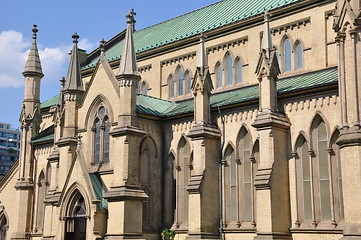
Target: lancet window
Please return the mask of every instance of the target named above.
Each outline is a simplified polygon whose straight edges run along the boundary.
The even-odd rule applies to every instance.
[[[330,139],[328,131],[325,123],[321,117],[317,116],[312,124],[310,145],[304,136],[300,135],[296,143],[296,149],[295,156],[296,164],[298,211],[298,218],[296,223],[302,227],[316,227],[321,224],[322,225],[337,226],[339,222],[343,220],[342,178],[340,166],[339,153],[339,149],[335,142],[339,133],[337,129]]]
[[[227,53],[225,56],[225,61],[226,77],[226,85],[232,85],[233,83],[233,62],[232,57],[230,53]]]
[[[6,240],[7,238],[8,222],[8,221],[5,214],[3,212],[0,216],[0,240]]]
[[[243,65],[241,60],[238,56],[238,58],[236,58],[235,65],[234,63],[235,67],[236,79],[237,83],[242,83],[243,81]]]
[[[175,96],[175,83],[174,79],[172,75],[170,75],[168,79],[169,89],[169,98],[174,98]]]
[[[93,127],[92,129],[93,133],[94,151],[92,164],[99,164],[108,163],[109,161],[109,141],[110,121],[106,108],[102,105],[98,108]]]
[[[143,203],[143,229],[156,228],[158,227],[152,217],[157,216],[157,208],[154,207],[159,199],[160,192],[158,187],[160,182],[158,182],[159,176],[160,171],[156,170],[161,167],[158,167],[158,161],[156,161],[157,156],[156,151],[156,147],[154,143],[149,136],[141,143],[140,154],[140,181],[142,188],[148,197]]]
[[[296,70],[297,69],[302,69],[303,67],[303,49],[302,45],[298,42],[296,42],[295,53]]]
[[[38,187],[37,201],[36,218],[36,222],[35,231],[38,232],[43,230],[43,223],[45,207],[44,200],[46,192],[46,187],[47,185],[45,175],[43,171],[42,171],[39,176],[37,187]]]
[[[179,142],[177,152],[177,162],[175,167],[176,169],[176,215],[175,224],[176,228],[183,229],[188,229],[188,193],[187,188],[191,170],[191,165],[190,146],[187,140],[183,136]]]
[[[287,72],[292,70],[292,56],[291,43],[289,39],[288,38],[284,41],[283,48],[283,52],[284,56],[283,60],[284,66],[284,72]]]
[[[223,78],[222,73],[223,75],[223,70],[221,64],[218,62],[216,65],[215,70],[217,82],[217,87],[222,87],[223,85]]]

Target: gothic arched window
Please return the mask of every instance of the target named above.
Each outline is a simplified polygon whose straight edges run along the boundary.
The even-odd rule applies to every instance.
[[[36,218],[36,224],[35,228],[36,232],[42,231],[43,229],[43,223],[45,207],[44,200],[46,192],[46,187],[47,185],[45,175],[43,171],[42,171],[39,176],[38,182],[37,187],[38,185],[37,205]]]
[[[228,53],[225,58],[226,67],[225,65],[226,73],[226,84],[229,85],[233,84],[233,61],[231,55]]]
[[[191,83],[192,85],[191,80],[191,75],[189,71],[186,71],[185,75],[186,87],[186,94],[190,94],[191,92]]]
[[[184,93],[184,73],[181,67],[178,67],[177,74],[178,91],[178,96],[182,96]]]
[[[0,240],[7,240],[7,234],[8,226],[8,222],[6,217],[4,213],[0,215]]]
[[[215,68],[216,77],[217,81],[217,87],[219,87],[223,86],[223,77],[222,79],[223,70],[219,62],[218,62]]]
[[[188,228],[188,193],[187,189],[190,173],[190,148],[189,144],[185,138],[186,137],[182,137],[178,144],[177,157],[177,165],[175,166],[176,170],[176,217],[175,224],[177,228],[186,229]]]
[[[302,69],[303,67],[303,49],[301,44],[299,43],[298,43],[295,49],[296,57],[295,55],[296,65],[296,69]]]
[[[292,64],[291,55],[292,57],[291,43],[289,39],[288,38],[284,41],[283,48],[284,52],[283,50],[284,57],[283,61],[284,65],[284,72],[287,72],[292,70]]]
[[[174,98],[175,96],[175,84],[173,76],[170,76],[168,80],[169,84],[169,96],[170,98]]]
[[[236,73],[237,84],[238,83],[244,82],[243,81],[243,76],[242,76],[243,74],[242,61],[238,58],[235,63]]]
[[[109,142],[110,120],[106,109],[102,104],[98,109],[97,113],[92,130],[93,131],[94,151],[92,164],[101,164],[109,162]]]

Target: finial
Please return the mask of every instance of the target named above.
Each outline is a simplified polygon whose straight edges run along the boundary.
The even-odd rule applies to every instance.
[[[269,22],[271,14],[270,16],[270,13],[267,11],[265,11],[264,16],[264,22]]]
[[[206,36],[205,36],[203,32],[199,35],[200,41],[200,43],[204,43],[205,41]]]
[[[65,80],[66,82],[64,75],[61,80],[59,80],[61,83],[62,88],[63,88],[65,84]]]
[[[131,9],[126,16],[128,18],[127,23],[130,24],[134,24],[136,21],[135,22],[134,17],[136,14],[134,11],[134,9]]]
[[[105,49],[105,47],[106,42],[103,37],[102,40],[100,42],[100,49],[103,53]]]
[[[32,26],[35,28],[32,29],[33,35],[33,39],[36,39],[37,37],[37,31],[38,33],[37,25],[35,24]]]
[[[73,43],[78,43],[79,34],[78,36],[77,32],[76,32],[72,35],[73,41]]]

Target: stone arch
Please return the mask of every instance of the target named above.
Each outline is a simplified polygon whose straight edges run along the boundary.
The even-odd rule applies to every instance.
[[[223,77],[223,71],[224,73],[223,68],[222,61],[220,60],[218,60],[215,65],[214,69],[215,77],[213,81],[213,86],[216,86],[218,88],[223,86],[224,85],[223,82],[224,78]]]
[[[236,145],[233,145],[235,144],[231,141],[228,141],[227,145],[225,145],[226,147],[224,149],[222,154],[224,158],[225,154],[226,156],[226,151],[230,149],[231,148],[236,154]]]
[[[329,123],[326,118],[321,111],[316,111],[316,112],[311,122],[309,129],[310,136],[313,136],[312,135],[312,131],[322,122],[324,123],[326,128],[327,136],[330,136],[330,127]],[[310,146],[313,146],[313,141],[312,137],[310,137]]]
[[[308,149],[309,147],[310,149],[310,144],[309,146],[310,141],[309,136],[302,130],[301,130],[295,139],[294,143],[292,144],[293,148],[293,152],[295,152],[301,143],[302,139],[303,138],[305,142],[307,142]]]
[[[103,104],[105,108],[106,108],[111,122],[114,122],[114,116],[110,101],[102,94],[100,94],[96,97],[95,97],[88,110],[86,115],[84,127],[89,130],[93,127],[93,122],[96,115],[96,112],[100,106],[101,105]]]
[[[244,135],[248,133],[250,138],[250,143],[252,143],[253,142],[251,132],[247,125],[243,123],[237,135],[236,142],[236,146],[235,151],[237,156],[239,156],[239,142]]]
[[[91,214],[90,207],[91,203],[89,199],[89,197],[85,190],[79,183],[75,182],[68,188],[68,189],[64,195],[60,198],[59,202],[61,202],[60,215],[61,219],[65,219],[69,209],[68,210],[68,206],[74,198],[75,195],[77,194],[81,194],[83,197],[85,201],[86,207],[87,205],[86,213],[87,217],[89,217],[90,219]]]
[[[328,147],[331,148],[332,148],[332,144],[335,143],[336,143],[337,139],[340,134],[339,126],[336,126],[336,128],[335,126],[331,132],[330,137],[328,143],[329,143]]]
[[[154,156],[156,158],[158,158],[158,150],[157,145],[153,137],[148,134],[146,135],[141,139],[139,147],[139,153],[141,153],[141,149],[143,144],[148,141],[152,143],[153,146],[155,151]]]
[[[0,240],[4,240],[8,239],[7,234],[9,227],[9,217],[7,213],[3,207],[0,212]]]

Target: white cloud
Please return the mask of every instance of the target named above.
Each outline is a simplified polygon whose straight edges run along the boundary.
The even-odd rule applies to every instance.
[[[25,64],[31,45],[31,39],[27,39],[19,32],[12,30],[0,32],[0,87],[19,87],[23,85],[24,79],[21,72],[24,70]],[[73,45],[63,45],[51,48],[41,45],[38,40],[38,45],[40,58],[44,75],[42,82],[47,83],[57,81],[66,73],[68,62],[68,54]],[[91,43],[88,39],[84,38],[79,41],[79,48],[90,51],[95,47],[95,44]]]

